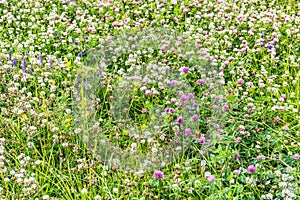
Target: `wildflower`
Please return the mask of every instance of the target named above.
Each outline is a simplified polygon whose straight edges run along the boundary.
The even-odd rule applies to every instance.
[[[50,196],[49,195],[45,195],[41,198],[44,200],[46,200],[50,198]]]
[[[82,194],[85,194],[89,191],[85,188],[83,188],[81,191]]]
[[[166,88],[163,86],[159,86],[160,90],[164,90]]]
[[[190,93],[186,96],[190,99],[193,99],[194,97],[195,96],[191,93]]]
[[[288,126],[284,126],[283,129],[287,131],[290,130]]]
[[[197,103],[195,102],[193,102],[192,105],[193,108],[196,108],[197,107]]]
[[[23,58],[22,63],[23,72],[26,73],[27,73],[26,64],[26,60],[27,59]]]
[[[219,107],[217,105],[213,105],[212,108],[213,110],[217,110]]]
[[[242,140],[239,136],[235,141],[235,142],[240,143]]]
[[[206,82],[202,79],[198,80],[197,83],[201,84],[199,85],[204,85],[205,83]]]
[[[118,188],[113,188],[113,191],[115,194],[118,193]]]
[[[240,154],[238,153],[233,157],[237,159],[240,158]]]
[[[170,108],[169,110],[172,115],[175,111],[175,109],[174,108]]]
[[[244,80],[242,79],[238,79],[237,83],[240,85],[242,85],[244,82]]]
[[[299,160],[299,154],[296,154],[293,156],[295,160]]]
[[[206,141],[205,136],[204,138],[203,136],[199,138],[199,142],[202,144],[204,144]]]
[[[223,111],[228,111],[229,110],[229,106],[228,105],[224,105],[222,108]]]
[[[192,132],[190,128],[186,128],[188,129],[185,129],[184,133],[185,135],[189,135],[193,133]]]
[[[184,121],[183,117],[181,116],[175,120],[178,124],[182,124]]]
[[[239,170],[241,169],[236,169],[238,170],[235,170],[236,175],[239,175],[241,171]]]
[[[142,86],[140,89],[140,91],[145,92],[147,90],[146,86]]]
[[[145,92],[146,96],[150,96],[151,95],[151,91],[150,90],[146,90]]]
[[[239,125],[238,127],[238,131],[245,131],[245,127],[243,125]]]
[[[165,44],[161,46],[163,47],[160,48],[161,51],[165,51],[168,47],[168,46],[169,45]]]
[[[170,86],[173,86],[177,83],[176,82],[175,80],[171,80],[169,83]]]
[[[181,94],[180,101],[183,102],[184,102],[188,100],[188,98],[184,93],[182,96]]]
[[[279,41],[279,39],[278,38],[274,38],[273,41],[274,43],[278,43]]]
[[[17,62],[15,58],[13,60],[13,66],[17,66]]]
[[[197,115],[195,113],[190,119],[190,121],[197,122],[199,119]]]
[[[52,71],[52,66],[53,64],[52,59],[49,59],[49,65]]]
[[[143,113],[141,114],[145,114],[147,111],[146,107],[145,109],[144,107],[141,112]]]
[[[8,55],[8,61],[12,60],[11,59],[11,52],[12,54],[11,50]]]
[[[164,112],[167,112],[165,113],[169,112],[169,108],[168,107],[164,109]]]
[[[176,103],[176,98],[172,98],[171,101],[171,103]]]
[[[215,182],[216,178],[212,175],[211,175],[207,177],[207,180],[210,182]]]
[[[229,61],[226,60],[223,64],[224,66],[228,66],[229,65]]]
[[[42,54],[40,54],[39,57],[40,65],[42,66],[43,65]]]
[[[190,70],[189,69],[188,67],[183,67],[182,72],[186,73]]]
[[[164,175],[162,171],[155,170],[153,177],[157,179],[160,179],[164,177]]]
[[[228,60],[230,62],[234,60],[236,58],[232,57],[229,57]]]
[[[249,173],[255,173],[256,171],[256,169],[254,165],[250,165],[247,170],[248,170]]]

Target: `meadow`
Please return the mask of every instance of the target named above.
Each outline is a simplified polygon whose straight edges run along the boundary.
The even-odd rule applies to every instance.
[[[124,199],[174,199],[249,200],[262,199],[291,200],[300,198],[300,63],[300,3],[295,0],[169,0],[106,0],[102,1],[86,0],[0,0],[0,199],[92,199],[119,200]]]

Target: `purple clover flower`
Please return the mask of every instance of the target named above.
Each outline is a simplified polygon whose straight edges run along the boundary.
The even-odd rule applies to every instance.
[[[207,180],[210,182],[215,182],[216,178],[212,175],[211,175],[207,177]]]
[[[195,96],[191,93],[190,93],[186,96],[190,99],[193,99],[194,97]]]
[[[167,44],[163,44],[160,49],[161,51],[165,51],[168,47],[168,45]]]
[[[175,109],[174,108],[170,108],[169,110],[172,115],[175,111]]]
[[[197,81],[200,85],[204,85],[205,83],[206,82],[202,79],[201,79]]]
[[[195,113],[190,119],[191,121],[196,122],[200,119],[198,117]]]
[[[154,173],[153,177],[156,179],[160,179],[164,177],[164,175],[162,171],[155,170]]]
[[[240,158],[240,153],[238,153],[233,157],[237,159]]]
[[[188,129],[185,129],[184,133],[185,135],[189,135],[193,133],[192,132],[190,128],[186,128]]]
[[[188,100],[188,98],[184,93],[182,96],[181,94],[180,101],[183,102],[184,102]]]
[[[240,78],[240,79],[237,80],[237,83],[240,85],[244,84],[244,80]]]
[[[176,84],[176,80],[171,80],[169,83],[170,86],[174,86]]]
[[[183,67],[182,72],[186,73],[190,70],[189,69],[188,67]]]
[[[217,105],[213,105],[212,108],[214,110],[216,110],[220,107]]]
[[[236,143],[240,143],[242,140],[239,136],[235,141]]]
[[[249,171],[247,172],[254,173],[256,172],[256,169],[254,165],[250,165],[247,170]]]
[[[229,106],[228,105],[224,105],[222,108],[223,111],[228,111],[229,110]]]
[[[192,105],[193,108],[196,108],[197,107],[197,103],[193,102]]]
[[[199,142],[202,144],[205,144],[206,141],[205,136],[204,138],[203,136],[199,138]]]
[[[290,130],[288,126],[284,126],[283,129],[284,130],[288,131],[289,130]]]
[[[184,118],[181,116],[175,120],[178,124],[183,124],[184,122]]]

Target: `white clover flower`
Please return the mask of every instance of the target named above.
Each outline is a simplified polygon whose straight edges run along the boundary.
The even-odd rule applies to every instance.
[[[81,191],[81,195],[82,193],[83,195],[88,193],[88,190],[85,188],[84,187]]]
[[[116,195],[118,192],[118,188],[113,188],[113,191]]]
[[[46,200],[50,198],[50,196],[49,195],[45,195],[41,198],[44,200]]]

